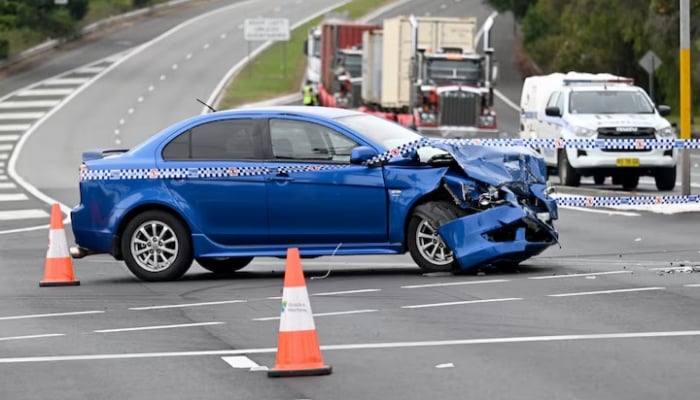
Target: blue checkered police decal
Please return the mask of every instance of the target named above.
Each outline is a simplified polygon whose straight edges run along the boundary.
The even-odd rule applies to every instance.
[[[81,169],[80,181],[101,180],[135,180],[158,179],[175,179],[218,178],[244,176],[253,176],[264,175],[268,173],[268,169],[264,167],[216,167],[208,168],[190,168],[138,169],[119,169],[93,170],[85,168]]]
[[[618,196],[620,197],[606,196],[597,197],[591,196],[560,196],[555,199],[559,206],[580,207],[600,207],[623,206],[655,205],[670,204],[700,204],[700,195],[690,195],[686,196],[678,195],[670,195],[668,196]]]

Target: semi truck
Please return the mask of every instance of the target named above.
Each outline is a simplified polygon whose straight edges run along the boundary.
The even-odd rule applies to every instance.
[[[474,136],[480,133],[491,134],[497,133],[496,113],[493,107],[493,84],[496,74],[489,34],[493,19],[486,21],[484,33],[484,55],[476,51],[477,18],[431,17],[400,16],[384,20],[382,29],[367,30],[363,34],[362,55],[362,111],[385,117],[432,136],[449,136],[453,137]]]

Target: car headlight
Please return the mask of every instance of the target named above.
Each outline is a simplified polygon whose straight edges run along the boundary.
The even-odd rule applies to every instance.
[[[664,138],[673,137],[675,136],[675,131],[672,126],[670,126],[665,128],[657,130],[657,135]]]
[[[585,137],[591,137],[595,135],[597,133],[596,130],[586,128],[582,127],[579,127],[575,128],[574,133],[576,136]]]

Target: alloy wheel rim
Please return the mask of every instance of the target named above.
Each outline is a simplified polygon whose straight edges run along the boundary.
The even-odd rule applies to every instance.
[[[179,245],[177,237],[175,233],[170,226],[162,222],[162,221],[146,221],[138,227],[132,235],[130,243],[131,253],[134,259],[141,269],[154,273],[161,272],[169,268],[175,260],[178,254]]]
[[[442,239],[435,228],[427,221],[424,219],[420,222],[416,232],[416,241],[419,252],[423,258],[437,265],[447,265],[453,262],[454,258],[452,251],[447,246]]]

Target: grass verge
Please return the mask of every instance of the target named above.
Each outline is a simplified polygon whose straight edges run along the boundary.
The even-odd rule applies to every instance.
[[[303,54],[303,44],[309,29],[322,21],[323,15],[297,28],[292,31],[288,42],[277,42],[261,53],[241,69],[228,85],[225,90],[218,105],[218,109],[225,109],[234,108],[243,104],[267,99],[299,91],[299,84],[305,73],[306,65],[306,58]],[[366,14],[379,7],[389,3],[394,0],[355,0],[332,11],[336,13],[348,12],[348,18],[354,20]],[[285,63],[284,53],[286,52],[286,73],[284,67]]]

